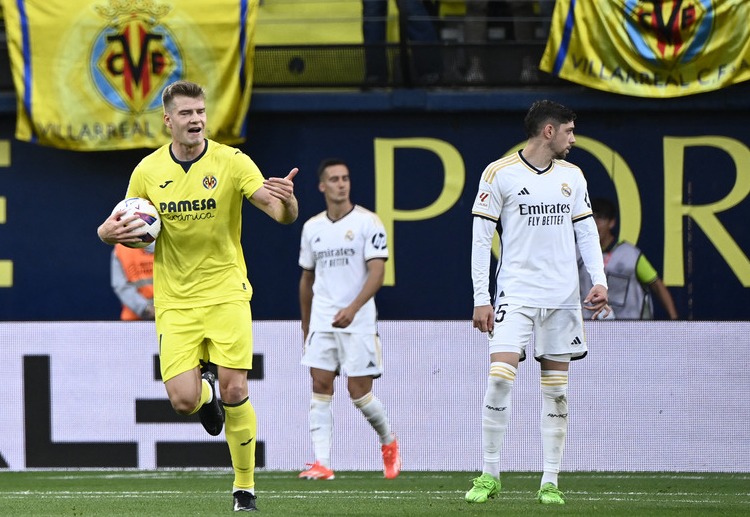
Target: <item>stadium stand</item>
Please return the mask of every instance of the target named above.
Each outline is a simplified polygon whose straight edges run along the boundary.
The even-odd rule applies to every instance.
[[[537,70],[536,66],[544,50],[549,13],[539,7],[543,2],[527,0],[534,13],[522,19],[513,15],[507,0],[489,0],[486,15],[486,37],[482,43],[468,43],[463,32],[467,16],[465,0],[438,0],[426,1],[430,15],[440,37],[438,41],[430,43],[413,43],[405,37],[409,20],[399,15],[398,5],[403,0],[390,0],[387,23],[387,40],[383,45],[390,71],[389,75],[374,84],[365,82],[365,55],[362,34],[362,0],[261,0],[257,27],[254,84],[256,88],[284,89],[313,88],[401,88],[436,87],[444,88],[542,86],[558,83],[556,79]],[[414,60],[434,50],[441,55],[442,70],[437,81],[422,82],[415,72]],[[5,31],[0,11],[0,92],[13,92]],[[467,55],[478,55],[485,65],[481,81],[467,79]],[[533,26],[532,37],[518,40],[514,35],[514,28],[520,21]]]

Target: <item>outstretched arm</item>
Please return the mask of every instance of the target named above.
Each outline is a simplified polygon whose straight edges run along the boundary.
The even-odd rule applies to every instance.
[[[293,180],[299,169],[294,167],[287,176],[283,178],[273,177],[266,179],[263,186],[254,193],[250,198],[251,203],[274,219],[276,221],[283,224],[291,224],[297,219],[298,213],[298,203],[293,191],[294,187]]]

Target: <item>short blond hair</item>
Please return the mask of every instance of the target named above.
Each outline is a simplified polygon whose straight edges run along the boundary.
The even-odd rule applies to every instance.
[[[189,81],[179,80],[166,86],[162,93],[162,104],[165,111],[168,111],[171,106],[173,99],[178,96],[183,96],[196,99],[198,98],[205,99],[205,90],[199,85]]]

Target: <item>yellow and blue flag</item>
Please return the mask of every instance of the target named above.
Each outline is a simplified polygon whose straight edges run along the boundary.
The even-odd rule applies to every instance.
[[[13,79],[17,97],[16,137],[21,140],[65,149],[87,151],[158,147],[171,139],[164,125],[161,94],[165,86],[178,79],[191,80],[207,90],[208,137],[227,143],[242,142],[245,137],[246,118],[250,103],[254,50],[254,33],[259,0],[213,0],[209,3],[197,0],[2,0]]]
[[[715,90],[750,79],[750,0],[557,0],[548,41],[540,65],[540,69],[567,80],[594,88],[620,94],[643,97],[666,98],[690,95]]]

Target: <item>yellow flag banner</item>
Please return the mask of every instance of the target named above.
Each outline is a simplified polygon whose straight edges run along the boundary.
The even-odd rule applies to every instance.
[[[539,68],[558,77],[593,88],[630,96],[668,98],[708,92],[750,79],[750,0],[557,0],[548,41]]]
[[[201,84],[207,90],[208,137],[228,144],[244,141],[247,114],[250,102],[254,51],[254,32],[258,9],[258,0],[55,0],[1,0],[3,9],[13,78],[17,99],[16,137],[20,140],[66,149],[85,151],[159,147],[170,140],[168,129],[164,127],[161,94],[165,86],[176,80],[185,79]]]

